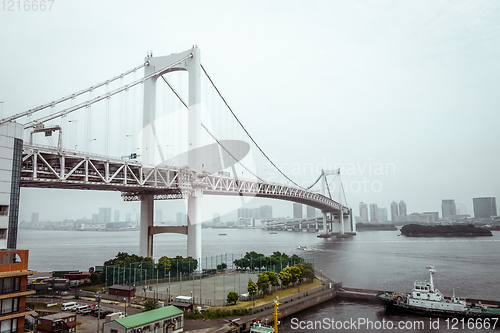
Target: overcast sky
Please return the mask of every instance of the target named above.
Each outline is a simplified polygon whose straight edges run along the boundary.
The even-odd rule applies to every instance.
[[[15,114],[83,89],[141,64],[148,49],[158,56],[183,51],[195,44],[202,50],[202,62],[242,122],[268,155],[302,185],[311,182],[319,175],[310,171],[342,165],[342,178],[347,184],[347,200],[357,216],[360,201],[389,208],[391,201],[405,200],[408,212],[441,211],[441,199],[455,199],[461,212],[473,215],[472,198],[482,196],[500,197],[498,169],[500,145],[500,3],[496,1],[258,1],[247,2],[213,1],[69,1],[55,0],[50,11],[0,11],[0,101],[4,101],[3,116]],[[20,220],[30,220],[31,212],[40,212],[40,220],[89,217],[102,206],[136,214],[138,203],[124,203],[118,193],[26,189],[22,188]],[[260,200],[252,205],[275,204],[275,216],[292,215],[291,204],[268,200]],[[183,204],[162,202],[163,215],[172,220]]]

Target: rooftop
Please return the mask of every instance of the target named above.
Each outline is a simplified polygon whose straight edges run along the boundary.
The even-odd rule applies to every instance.
[[[141,313],[126,317],[115,320],[121,325],[128,329],[139,326],[143,326],[149,323],[157,322],[157,321],[182,314],[184,312],[173,306],[166,306],[168,307],[159,308],[154,310],[146,311]]]

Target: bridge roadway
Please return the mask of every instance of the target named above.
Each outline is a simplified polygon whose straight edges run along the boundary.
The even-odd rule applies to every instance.
[[[227,195],[250,196],[287,200],[308,205],[337,215],[341,208],[346,216],[350,213],[348,208],[331,199],[320,194],[293,187],[271,183],[265,183],[253,180],[235,179],[223,174],[208,174],[196,177],[195,173],[186,168],[181,168],[168,166],[158,167],[147,167],[137,161],[120,159],[70,150],[59,150],[53,147],[37,145],[29,145],[25,143],[23,147],[21,178],[21,186],[25,187],[116,191],[121,191],[123,199],[127,201],[139,201],[143,195],[154,195],[154,200],[187,198],[195,186],[201,188],[204,194],[213,195]]]

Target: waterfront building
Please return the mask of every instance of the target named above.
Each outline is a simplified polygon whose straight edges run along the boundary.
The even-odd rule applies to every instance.
[[[111,222],[111,208],[99,208],[99,223],[102,224]]]
[[[19,208],[20,184],[20,178],[22,158],[23,140],[22,141],[23,125],[14,122],[1,125],[0,128],[0,248],[16,248],[17,242],[17,235]]]
[[[37,331],[41,333],[69,333],[76,332],[76,313],[66,312],[68,313],[58,313],[42,317],[37,320]]]
[[[378,209],[379,217],[379,221],[384,222],[388,222],[388,215],[387,208],[380,208]]]
[[[239,214],[237,215],[239,221],[241,218],[249,218],[253,217],[251,215],[252,213],[250,209],[248,208],[239,208],[237,212]]]
[[[455,201],[451,199],[445,199],[447,200],[442,200],[442,214],[443,218],[449,218],[453,216],[457,215]]]
[[[37,272],[28,269],[29,250],[20,250],[12,249],[10,250],[0,250],[0,304],[1,308],[0,315],[0,329],[2,333],[19,332],[25,332],[25,316],[31,316],[34,312],[33,308],[26,304],[26,296],[37,293],[35,290],[27,291],[27,276]],[[29,327],[27,327],[29,332],[33,330]]]
[[[306,210],[307,218],[312,218],[316,217],[317,213],[317,209],[313,207],[309,206],[307,206],[307,212]]]
[[[391,221],[393,222],[397,222],[397,216],[399,215],[398,204],[394,200],[391,204]]]
[[[359,205],[360,215],[362,222],[368,222],[369,220],[368,215],[368,211],[367,204],[366,204],[362,202]]]
[[[401,216],[405,216],[407,215],[407,211],[406,204],[402,199],[399,203],[399,215]]]
[[[272,210],[272,206],[268,205],[264,205],[260,207],[260,215],[262,219],[271,219],[273,216]]]
[[[161,209],[156,209],[155,212],[155,222],[163,222],[163,213]]]
[[[115,210],[114,213],[114,222],[120,222],[120,212],[119,210]]]
[[[302,204],[298,203],[293,203],[293,218],[302,218],[303,216],[302,208]]]
[[[378,209],[377,204],[370,204],[370,222],[377,222],[379,221],[378,214]]]
[[[32,212],[31,217],[31,223],[34,224],[38,224],[39,220],[39,213],[35,212]]]
[[[439,213],[437,212],[423,212],[423,214],[432,215],[432,221],[430,222],[435,222],[439,221]]]
[[[473,198],[474,216],[476,218],[490,218],[493,216],[497,216],[497,212],[496,199],[495,197],[483,197],[479,198]]]
[[[164,307],[148,311],[111,321],[104,323],[102,333],[115,333],[138,332],[173,332],[171,333],[183,332],[183,311],[173,306]]]

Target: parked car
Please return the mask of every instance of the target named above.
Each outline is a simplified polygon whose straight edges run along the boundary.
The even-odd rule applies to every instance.
[[[100,319],[104,319],[108,314],[112,314],[114,312],[112,311],[107,310],[105,311],[101,311],[100,318]]]

